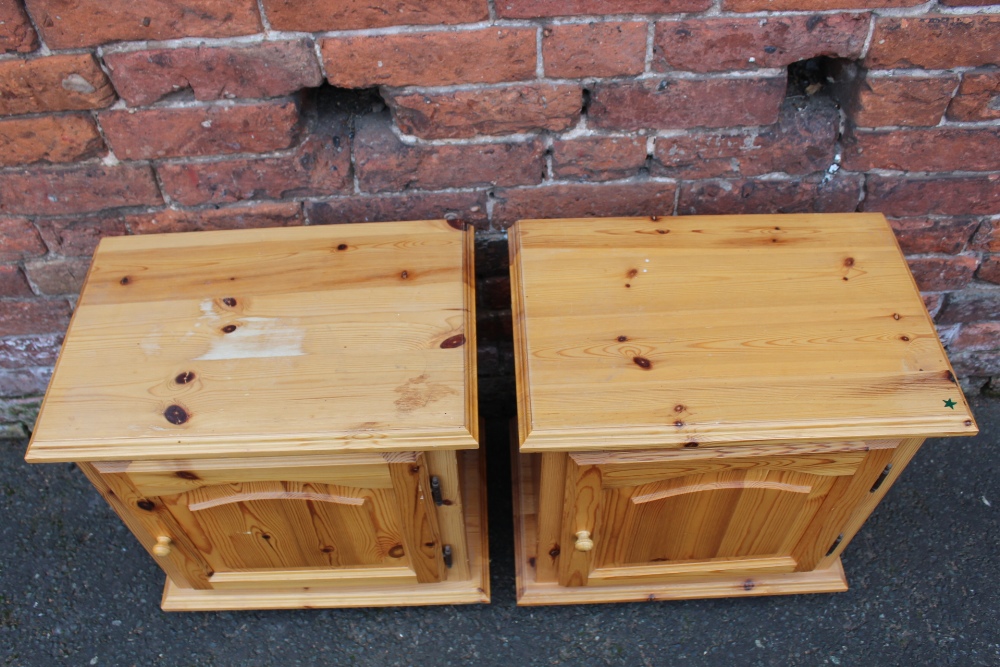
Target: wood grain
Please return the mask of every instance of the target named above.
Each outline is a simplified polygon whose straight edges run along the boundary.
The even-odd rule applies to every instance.
[[[466,541],[469,546],[470,577],[463,581],[450,579],[436,583],[414,583],[397,568],[358,568],[346,570],[341,574],[327,570],[295,571],[282,570],[253,573],[234,573],[222,576],[223,588],[216,590],[198,590],[181,586],[168,578],[161,605],[165,611],[190,611],[343,607],[364,607],[486,603],[490,601],[487,516],[483,459],[477,450],[457,452],[461,470],[462,490],[466,511]],[[356,583],[351,586],[350,578],[356,578]],[[253,586],[244,588],[243,582]]]
[[[977,428],[889,226],[879,213],[520,221],[509,231],[520,436],[523,452],[701,446],[973,434]]]
[[[422,454],[414,463],[390,463],[390,473],[393,480],[393,488],[399,508],[404,548],[416,573],[418,582],[425,583],[445,581],[446,576],[442,553],[441,534],[434,505],[431,497],[428,471]]]
[[[700,598],[734,597],[846,591],[847,584],[839,557],[834,557],[829,566],[809,572],[770,572],[770,568],[786,570],[790,559],[740,559],[754,571],[748,576],[744,570],[732,574],[729,562],[720,561],[698,564],[656,565],[652,574],[641,568],[606,569],[607,576],[623,578],[618,582],[610,581],[599,572],[591,585],[565,587],[554,581],[543,582],[536,579],[538,534],[536,530],[537,520],[533,508],[542,508],[537,499],[539,489],[531,461],[537,454],[519,453],[517,429],[513,426],[511,447],[514,506],[514,528],[517,604],[523,606],[599,603],[629,601],[641,602]],[[687,576],[654,571],[660,568],[674,567],[679,571],[695,569],[701,571]],[[639,583],[625,578],[633,574],[640,578]],[[719,574],[711,574],[714,567]]]
[[[301,455],[370,451],[445,450],[477,447],[473,236],[440,220],[430,221],[158,235],[105,239],[97,249],[27,454],[28,461],[97,461]]]

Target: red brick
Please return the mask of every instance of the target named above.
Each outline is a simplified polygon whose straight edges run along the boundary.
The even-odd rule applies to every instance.
[[[973,121],[994,120],[1000,118],[1000,72],[992,72],[976,73],[968,72],[963,75],[962,82],[955,97],[948,108],[947,117],[952,120],[963,121]]]
[[[866,14],[816,14],[812,16],[774,16],[766,19],[750,18],[713,18],[657,22],[654,42],[653,68],[658,71],[676,70],[702,72],[784,67],[793,62],[820,56],[828,56],[854,59],[860,56],[868,31],[870,17]]]
[[[854,171],[868,171],[874,169],[886,169],[908,171],[1000,171],[1000,129],[966,129],[934,128],[930,129],[871,131],[858,131],[846,142],[843,157],[845,168]]]
[[[665,79],[649,82],[617,82],[597,84],[592,91],[588,123],[597,128],[635,130],[648,128],[657,129],[679,129],[699,127],[727,127],[739,125],[766,125],[775,122],[785,93],[786,77],[752,78]]]
[[[492,342],[509,341],[512,337],[512,313],[510,309],[499,311],[481,311],[477,312],[477,337],[481,340]]]
[[[26,257],[40,256],[47,251],[38,232],[27,218],[7,217],[0,215],[0,262],[19,261]]]
[[[559,179],[592,181],[615,180],[635,176],[645,164],[647,156],[645,137],[612,137],[594,136],[575,139],[557,140],[552,145],[552,167],[554,176]]]
[[[944,295],[939,293],[926,293],[921,295],[924,306],[931,318],[936,318],[944,304]]]
[[[0,119],[0,166],[10,166],[40,162],[57,163],[79,161],[102,155],[106,152],[103,142],[91,117],[82,115],[67,115],[63,116],[42,116],[23,118]]]
[[[978,257],[969,255],[956,255],[958,256],[909,258],[907,262],[920,290],[925,291],[945,291],[961,289],[971,282],[973,274],[979,263]]]
[[[28,366],[42,366],[55,364],[64,336],[60,333],[50,333],[39,335],[7,336],[0,339],[0,368],[20,368]]]
[[[501,185],[525,185],[540,183],[544,174],[544,147],[539,140],[524,142],[451,145],[403,144],[391,129],[389,119],[379,115],[371,115],[357,121],[354,149],[355,168],[360,189],[366,192],[397,192],[412,189],[434,190],[455,187],[467,187]]]
[[[673,213],[676,184],[648,180],[628,183],[601,184],[597,183],[563,184],[537,188],[497,190],[494,211],[494,225],[506,227],[523,218],[556,218],[658,215],[667,217]]]
[[[952,215],[981,215],[1000,214],[1000,177],[996,176],[944,178],[911,178],[907,177],[868,175],[866,186],[866,196],[862,204],[863,210],[881,212],[890,217],[924,216],[929,214]]]
[[[832,212],[849,212],[855,210],[861,189],[860,183],[854,179],[840,178],[824,183],[821,178],[814,177],[805,179],[785,180],[714,180],[682,183],[677,210],[680,215],[700,214],[704,215],[733,214]]]
[[[338,224],[342,223],[455,218],[480,227],[486,227],[488,222],[485,192],[410,192],[396,194],[355,196],[336,198],[320,202],[306,202],[306,213],[310,224]]]
[[[28,278],[40,294],[54,296],[65,294],[78,294],[82,286],[90,265],[90,259],[82,256],[72,258],[55,258],[34,260],[26,262],[25,267]]]
[[[942,324],[947,324],[996,321],[1000,320],[1000,290],[992,289],[972,289],[966,288],[949,296],[937,319]]]
[[[990,376],[1000,376],[1000,352],[992,351],[983,351],[981,352],[965,352],[953,355],[951,359],[952,365],[966,395],[974,395],[985,389],[992,392],[996,382],[987,382]]]
[[[641,74],[644,70],[647,35],[647,22],[596,22],[585,24],[566,24],[549,26],[543,30],[542,51],[545,76],[559,78],[604,77]]]
[[[489,15],[487,0],[395,0],[389,5],[362,0],[263,0],[264,11],[273,29],[312,32],[334,30],[366,29],[399,25],[426,25],[471,23],[487,19]]]
[[[1000,253],[1000,220],[985,220],[981,225],[973,237],[972,245],[973,249],[988,252]]]
[[[208,203],[224,203],[255,199],[277,199],[310,196],[324,196],[352,190],[349,129],[345,123],[335,123],[309,135],[293,154],[281,157],[259,158],[237,158],[206,162],[160,164],[157,168],[165,193],[173,200],[186,206]]]
[[[582,105],[582,89],[575,85],[537,83],[495,88],[438,93],[393,94],[388,100],[400,129],[406,133],[429,139],[472,137],[478,135],[499,135],[543,130],[560,131],[573,127],[580,117]]]
[[[51,300],[36,299],[27,301],[0,301],[0,335],[5,336],[33,335],[47,333],[62,333],[68,325],[70,314],[69,304],[65,299]]]
[[[948,69],[956,67],[1000,64],[1000,16],[992,15],[971,16],[936,16],[917,18],[881,17],[877,19],[869,52],[865,59],[865,67],[885,69],[915,67],[930,69]]]
[[[502,18],[529,18],[582,15],[655,14],[666,14],[703,11],[711,6],[711,0],[497,0],[495,4],[497,15]]]
[[[40,395],[44,393],[52,373],[52,368],[44,367],[37,367],[8,370],[0,370],[0,398]]]
[[[321,85],[323,78],[316,55],[309,40],[266,42],[244,46],[178,48],[109,53],[104,56],[112,81],[120,96],[131,106],[147,106],[173,93],[183,90],[191,90],[196,100],[210,100],[240,98],[272,98],[290,94],[302,88]]]
[[[950,347],[954,350],[969,351],[982,351],[1000,348],[1000,322],[984,322],[963,325]]]
[[[9,264],[0,264],[0,297],[29,297],[34,295],[29,286],[23,273],[18,266]]]
[[[111,105],[116,99],[114,89],[92,55],[88,53],[55,55],[27,60],[17,59],[0,61],[0,115],[10,115],[54,111],[78,110],[102,108]]]
[[[32,428],[41,404],[41,397],[31,397],[29,398],[8,398],[0,403],[0,430],[14,425],[21,426],[25,424]],[[20,433],[17,437],[23,437]]]
[[[38,48],[38,41],[36,33],[21,5],[15,0],[0,0],[0,53],[28,53]]]
[[[743,12],[776,11],[823,11],[841,9],[863,9],[908,7],[924,4],[922,0],[723,0],[722,6],[724,11]]]
[[[394,86],[435,86],[468,83],[493,83],[531,79],[536,76],[536,28],[487,28],[480,30],[453,32],[423,32],[412,34],[370,35],[327,38],[322,40],[321,47],[327,78],[332,85],[351,88],[361,88],[379,85]]]
[[[115,0],[25,0],[48,47],[59,49],[85,47],[119,41],[162,40],[185,37],[223,37],[252,34],[261,31],[260,17],[255,0]]]
[[[299,131],[299,111],[294,101],[278,100],[272,102],[227,106],[222,105],[185,108],[154,108],[138,110],[113,110],[99,113],[99,121],[111,148],[120,159],[140,160],[182,156],[197,156],[253,152],[260,153],[288,148],[296,141]]]
[[[302,224],[301,205],[296,202],[276,202],[224,208],[190,211],[167,209],[152,213],[128,215],[125,219],[131,231],[136,234],[169,233],[195,231],[297,226]]]
[[[692,132],[679,136],[657,138],[651,174],[661,176],[690,179],[742,176],[754,176],[775,172],[794,174],[806,174],[824,170],[833,162],[839,123],[839,112],[832,105],[813,98],[805,107],[788,100],[782,106],[777,125],[741,131]]]
[[[1000,258],[994,256],[990,256],[983,261],[976,273],[976,278],[980,280],[996,284],[1000,284]],[[1000,347],[1000,341],[998,341],[998,347]]]
[[[939,4],[946,6],[989,6],[998,4],[996,0],[939,0]]]
[[[511,293],[510,280],[508,276],[494,276],[485,278],[477,284],[477,295],[480,300],[480,304],[483,308],[488,309],[499,310],[510,309],[511,305]]]
[[[24,170],[5,174],[0,191],[0,214],[29,214],[52,215],[77,214],[122,207],[160,205],[162,201],[150,168],[144,165],[88,165],[66,168],[51,168]]]
[[[862,127],[899,126],[933,126],[938,124],[948,106],[958,81],[958,75],[949,74],[944,76],[924,77],[908,77],[868,76],[857,88],[856,96],[848,103],[848,115],[855,124]]]
[[[956,254],[964,250],[980,223],[977,219],[965,217],[933,220],[923,217],[889,220],[904,253],[911,254],[933,253]]]
[[[64,218],[37,219],[35,223],[50,252],[60,255],[75,257],[88,257],[93,254],[101,238],[108,236],[120,236],[128,233],[123,216],[114,214]]]

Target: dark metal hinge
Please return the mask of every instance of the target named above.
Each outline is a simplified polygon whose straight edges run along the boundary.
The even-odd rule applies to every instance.
[[[837,548],[841,543],[844,536],[841,532],[837,537],[824,556],[830,556]]]
[[[877,479],[874,484],[870,490],[870,493],[874,493],[879,489],[886,479],[890,473],[893,466],[890,462],[885,468]]]
[[[435,505],[439,506],[443,505],[443,500],[440,482],[440,479],[436,476],[430,476],[430,486],[432,499]]]
[[[451,545],[445,544],[442,548],[442,553],[445,566],[450,569],[453,565],[452,550]]]

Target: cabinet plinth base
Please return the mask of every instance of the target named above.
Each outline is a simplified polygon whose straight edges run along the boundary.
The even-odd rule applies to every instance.
[[[647,601],[790,594],[843,592],[849,588],[839,557],[828,568],[808,572],[756,573],[750,577],[733,575],[641,584],[564,587],[555,582],[539,582],[535,580],[537,504],[529,456],[519,454],[514,437],[512,456],[513,497],[515,521],[514,531],[517,590],[517,605],[524,606]]]
[[[168,578],[164,590],[161,606],[164,611],[211,611],[234,610],[401,606],[486,603],[490,602],[486,490],[484,462],[478,449],[459,452],[462,475],[462,490],[465,509],[465,522],[471,577],[463,581],[450,580],[439,583],[418,583],[326,587],[276,586],[271,581],[266,588],[229,588],[213,590],[198,590],[179,587]]]

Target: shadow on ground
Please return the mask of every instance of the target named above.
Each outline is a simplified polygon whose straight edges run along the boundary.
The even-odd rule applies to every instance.
[[[26,666],[81,665],[257,666],[262,665],[521,665],[1000,665],[1000,472],[995,454],[1000,425],[1000,400],[976,399],[973,405],[982,433],[979,437],[928,442],[843,556],[851,590],[843,594],[538,608],[515,607],[509,465],[504,422],[490,422],[488,433],[493,604],[487,606],[166,614],[158,608],[164,576],[78,471],[70,464],[28,466],[23,461],[24,441],[1,442],[0,521],[0,664]]]

